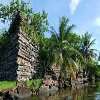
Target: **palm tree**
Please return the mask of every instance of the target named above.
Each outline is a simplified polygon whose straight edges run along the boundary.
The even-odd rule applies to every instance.
[[[67,39],[68,39],[68,35],[72,32],[72,30],[74,27],[74,25],[69,25],[69,21],[66,17],[62,17],[60,21],[59,29],[59,33],[58,33],[54,31],[53,30],[51,38],[52,44],[50,48],[50,49],[52,52],[52,57],[54,57],[50,59],[54,59],[53,62],[54,63],[58,66],[60,67],[60,77],[64,79],[65,78],[67,78],[67,76],[66,76],[68,72],[75,78],[76,77],[75,73],[78,68],[77,64],[76,63],[81,56],[80,52],[72,46],[70,44]]]
[[[92,57],[95,57],[95,53],[93,52],[96,50],[91,47],[95,44],[95,40],[96,39],[92,40],[91,41],[92,35],[87,32],[88,33],[85,33],[82,37],[82,47],[81,48],[83,56],[84,57],[86,61],[91,60]]]
[[[90,39],[92,38],[92,35],[87,32],[88,33],[85,33],[82,37],[81,49],[80,53],[81,52],[84,58],[84,66],[85,64],[84,68],[85,66],[84,70],[86,73],[87,74],[91,73],[90,72],[90,70],[88,69],[92,69],[91,65],[93,66],[94,65],[95,67],[93,57],[95,60],[96,56],[95,50],[96,52],[96,50],[91,47],[95,44],[95,38],[94,40]],[[90,67],[91,67],[91,68],[90,68]]]

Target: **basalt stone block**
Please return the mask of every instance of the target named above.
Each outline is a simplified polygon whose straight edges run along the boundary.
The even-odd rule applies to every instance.
[[[38,57],[39,47],[38,45],[34,43],[35,44],[31,44],[30,40],[27,35],[26,33],[22,32],[21,31],[20,27],[21,19],[22,19],[19,13],[20,12],[17,12],[14,17],[10,26],[9,31],[9,42],[6,46],[2,48],[1,46],[0,49],[1,50],[3,51],[1,52],[0,53],[0,80],[27,80],[33,77],[31,76],[34,75],[35,69],[38,64],[37,61],[38,63]]]

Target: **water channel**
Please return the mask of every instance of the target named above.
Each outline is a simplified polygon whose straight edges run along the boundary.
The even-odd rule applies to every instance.
[[[33,96],[31,100],[100,100],[100,82],[96,82],[96,84],[82,87],[76,88],[69,88],[63,89],[55,93],[50,94],[52,93],[45,93],[44,95],[38,96]]]

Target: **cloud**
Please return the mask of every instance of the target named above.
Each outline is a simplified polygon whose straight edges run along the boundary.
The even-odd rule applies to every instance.
[[[100,26],[100,17],[97,17],[94,22],[94,23],[96,26]]]
[[[80,2],[80,0],[70,0],[70,5],[69,5],[71,13],[72,14],[74,14]]]

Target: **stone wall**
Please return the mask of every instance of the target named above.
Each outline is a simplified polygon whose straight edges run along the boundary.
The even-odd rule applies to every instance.
[[[21,19],[19,14],[18,12],[15,16],[15,17],[12,22],[9,29],[9,40],[10,40],[8,44],[3,47],[0,47],[0,80],[26,80],[30,79],[34,75],[36,67],[38,64],[38,56],[39,46],[36,44],[35,43],[33,44],[30,43],[30,39],[26,36],[28,35],[20,31],[20,23]]]
[[[17,71],[18,77],[17,76],[18,80],[22,80],[23,78],[23,80],[27,79],[31,79],[33,75],[35,72],[35,70],[38,64],[38,56],[39,46],[35,44],[32,45],[29,41],[26,35],[24,34],[26,33],[18,33],[19,38],[18,41],[19,45],[18,58],[17,57],[18,69]]]
[[[16,63],[18,52],[18,36],[15,34],[10,34],[9,36],[10,40],[8,44],[1,48],[0,53],[1,51],[0,59],[1,57],[0,62],[0,80],[15,80],[17,76],[16,69],[17,71],[17,61]]]

